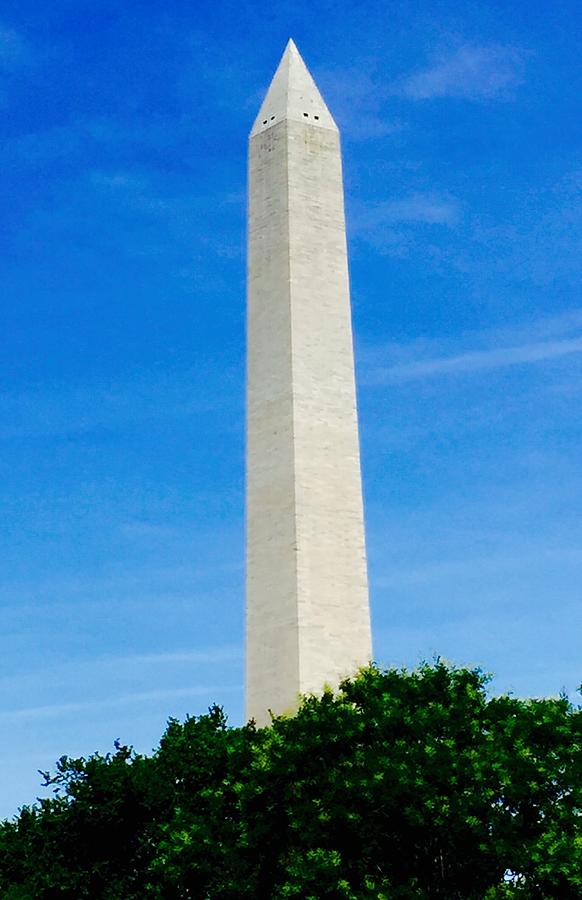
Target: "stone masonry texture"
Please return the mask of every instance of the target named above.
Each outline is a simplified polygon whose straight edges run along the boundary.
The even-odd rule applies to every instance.
[[[368,593],[340,145],[338,130],[295,46],[290,41],[250,135],[249,158],[247,374],[247,500],[246,715],[261,725],[270,722],[269,709],[278,714],[294,711],[300,693],[319,693],[369,662],[372,654]]]

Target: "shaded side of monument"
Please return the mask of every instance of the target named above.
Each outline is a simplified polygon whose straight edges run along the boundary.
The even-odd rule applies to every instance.
[[[262,725],[270,721],[269,710],[278,715],[295,710],[300,693],[321,693],[325,685],[333,686],[371,660],[371,639],[342,175],[339,133],[335,123],[294,44],[290,40],[250,134],[249,149],[247,370],[247,488],[246,715]]]

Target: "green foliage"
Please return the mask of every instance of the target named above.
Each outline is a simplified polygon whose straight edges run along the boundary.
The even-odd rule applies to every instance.
[[[412,671],[364,669],[356,679],[344,682],[338,694],[306,698],[296,716],[276,718],[271,728],[229,728],[222,710],[213,706],[205,716],[170,722],[156,753],[146,758],[117,743],[111,755],[59,760],[55,774],[44,777],[54,796],[22,810],[15,820],[0,825],[0,896],[6,900],[113,900],[211,898],[390,900],[398,898],[437,898],[475,900],[582,897],[582,713],[564,698],[526,701],[509,696],[488,697],[485,677],[477,670],[458,669],[439,662]]]

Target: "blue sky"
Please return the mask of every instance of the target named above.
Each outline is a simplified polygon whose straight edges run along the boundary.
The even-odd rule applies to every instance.
[[[0,19],[0,332],[2,339],[0,398],[0,814],[9,814],[39,793],[38,768],[49,768],[58,756],[108,750],[116,737],[149,751],[170,716],[201,712],[214,700],[224,704],[234,724],[242,718],[245,177],[247,133],[288,37],[293,35],[342,129],[375,646],[379,663],[413,664],[436,653],[495,672],[494,688],[526,695],[574,691],[582,680],[581,643],[582,559],[582,268],[580,8],[578,3],[354,2],[109,2],[5,0]]]

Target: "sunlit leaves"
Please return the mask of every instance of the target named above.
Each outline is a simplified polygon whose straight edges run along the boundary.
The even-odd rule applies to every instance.
[[[0,828],[0,895],[15,900],[103,898],[110,900],[154,898],[342,898],[356,900],[404,898],[445,898],[449,900],[494,900],[498,898],[577,898],[582,895],[582,713],[564,698],[526,701],[487,693],[488,679],[478,670],[459,669],[437,662],[414,671],[366,669],[355,679],[344,683],[337,695],[306,698],[296,716],[276,719],[269,729],[229,728],[222,710],[214,705],[205,716],[170,722],[157,750],[150,758],[135,754],[119,743],[112,754],[81,759],[60,758],[54,775],[44,776],[56,793]]]

